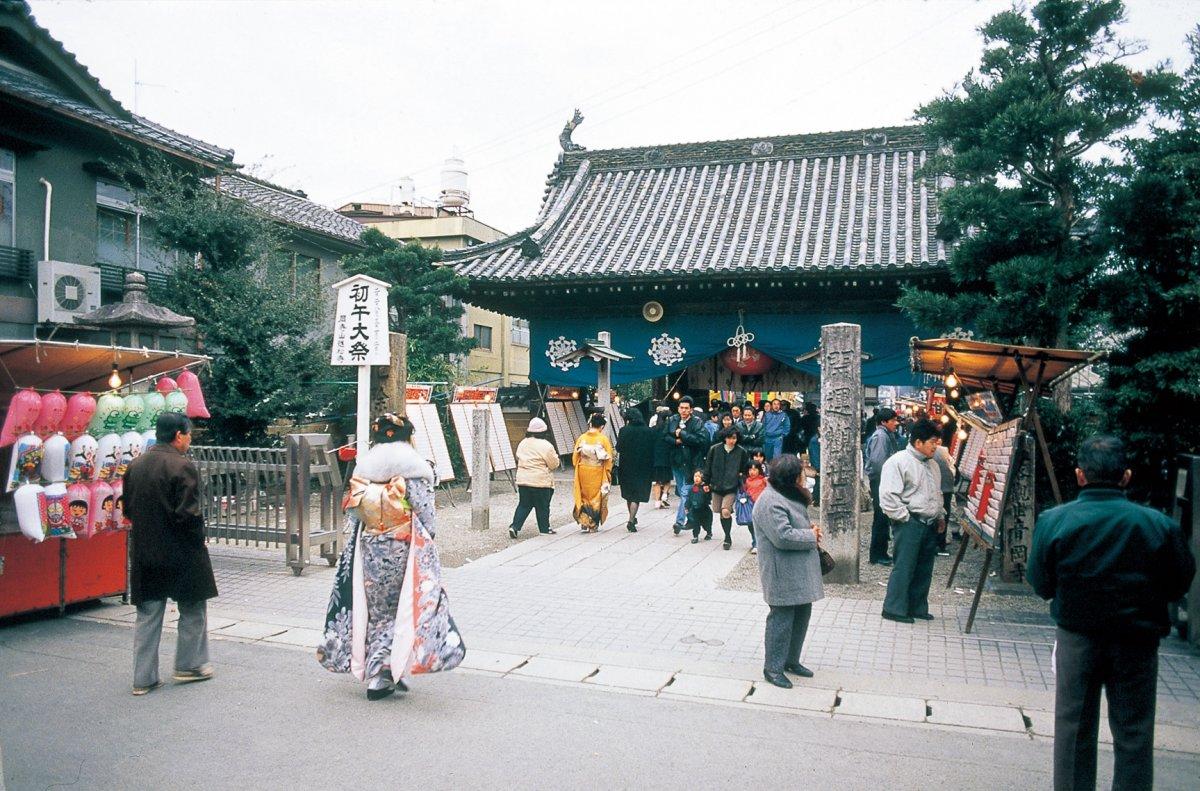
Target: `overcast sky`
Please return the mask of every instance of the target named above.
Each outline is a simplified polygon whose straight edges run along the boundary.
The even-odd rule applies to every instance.
[[[666,0],[567,2],[438,0],[310,2],[299,0],[152,0],[33,0],[34,15],[127,107],[171,128],[236,151],[236,160],[261,176],[334,207],[351,200],[388,200],[399,177],[412,175],[420,196],[437,196],[441,162],[455,151],[466,160],[476,218],[510,233],[532,221],[558,149],[558,133],[576,105],[587,117],[574,139],[591,149],[858,128],[905,123],[919,104],[950,88],[978,61],[981,43],[975,28],[1008,2],[953,0]],[[1134,64],[1186,63],[1185,33],[1200,20],[1200,3],[1193,0],[1130,0],[1126,33],[1149,48]]]

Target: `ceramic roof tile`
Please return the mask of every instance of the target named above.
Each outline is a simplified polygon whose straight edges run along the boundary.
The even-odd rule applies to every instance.
[[[946,248],[935,236],[939,217],[936,182],[919,173],[933,147],[918,126],[768,138],[564,153],[552,172],[545,202],[534,226],[485,247],[452,252],[444,259],[465,276],[479,281],[524,282],[587,279],[661,278],[690,274],[794,272],[845,272],[936,267],[945,264]]]
[[[310,200],[304,195],[258,181],[231,174],[221,176],[221,189],[255,207],[274,219],[306,230],[313,231],[350,243],[357,244],[365,226],[332,210]]]
[[[215,164],[228,164],[232,162],[233,152],[181,134],[135,115],[125,118],[115,116],[65,95],[46,80],[28,73],[0,65],[0,91],[82,121],[170,149],[192,158]]]

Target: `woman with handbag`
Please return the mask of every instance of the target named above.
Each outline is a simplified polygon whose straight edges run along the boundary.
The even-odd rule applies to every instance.
[[[372,446],[359,460],[343,503],[351,535],[339,560],[327,613],[323,641],[317,648],[317,660],[331,672],[349,672],[368,683],[367,700],[379,700],[406,688],[402,676],[454,669],[465,657],[465,647],[448,609],[448,600],[440,582],[440,564],[433,540],[435,531],[435,475],[431,463],[420,456],[410,443],[414,427],[407,417],[385,414],[371,424]]]
[[[763,596],[770,609],[766,620],[764,678],[775,686],[791,689],[792,683],[784,674],[785,670],[805,678],[811,678],[814,673],[799,662],[811,615],[812,603],[823,598],[822,565],[818,544],[822,535],[820,527],[810,521],[807,510],[812,498],[805,485],[802,461],[794,454],[784,454],[771,460],[769,482],[755,504],[753,511],[753,529],[759,545],[758,557]]]

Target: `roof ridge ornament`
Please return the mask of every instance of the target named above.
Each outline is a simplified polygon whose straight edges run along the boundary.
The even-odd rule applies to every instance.
[[[564,126],[559,138],[560,145],[565,152],[579,151],[586,150],[584,146],[576,143],[572,140],[573,131],[583,122],[584,117],[580,110],[576,108],[572,117]]]

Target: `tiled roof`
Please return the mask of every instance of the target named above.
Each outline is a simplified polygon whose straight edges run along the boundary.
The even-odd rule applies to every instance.
[[[918,126],[887,128],[780,137],[564,153],[551,174],[543,207],[532,227],[497,242],[446,254],[445,260],[470,279],[491,282],[667,278],[687,274],[754,274],[770,272],[849,272],[930,268],[945,263],[947,249],[937,237],[938,199],[935,183],[918,174],[934,147]]]
[[[189,157],[214,164],[228,165],[232,162],[233,152],[178,133],[134,115],[124,118],[115,116],[65,95],[43,78],[0,65],[0,92],[12,95],[22,100],[99,127],[169,149]]]
[[[366,226],[312,201],[301,194],[238,175],[226,174],[221,176],[220,186],[223,191],[254,206],[276,220],[302,229],[319,233],[355,245],[360,244],[359,239]]]

